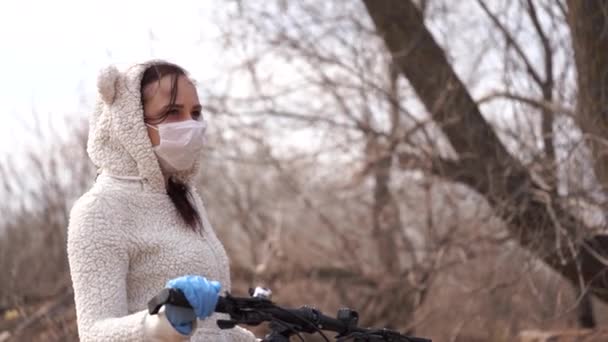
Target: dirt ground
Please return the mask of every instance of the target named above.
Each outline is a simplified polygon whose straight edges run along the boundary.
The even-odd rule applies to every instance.
[[[64,293],[44,301],[12,308],[5,308],[0,311],[0,342],[35,341],[55,342],[64,341],[68,342],[73,341],[78,341],[76,326],[76,317],[72,293]]]

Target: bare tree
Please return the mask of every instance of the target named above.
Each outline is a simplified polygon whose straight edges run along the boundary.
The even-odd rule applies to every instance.
[[[554,182],[541,182],[514,156],[508,151],[481,113],[478,106],[446,58],[445,53],[425,26],[421,13],[412,1],[364,1],[364,4],[403,75],[410,82],[427,109],[439,125],[457,154],[457,158],[448,160],[436,158],[442,176],[466,184],[483,195],[507,224],[511,236],[574,284],[588,290],[602,300],[607,300],[604,258],[607,240],[603,235],[588,236],[589,229],[583,221],[569,212],[558,195]],[[593,82],[588,65],[601,67],[602,63],[594,52],[593,46],[599,46],[604,25],[586,19],[605,20],[605,11],[594,10],[591,5],[600,6],[598,2],[575,2],[570,16],[578,65],[586,65],[579,69],[579,106],[588,114],[579,113],[588,128],[594,126],[593,139],[600,142],[603,136],[597,121],[589,120],[589,115],[595,118],[601,112],[588,109],[602,104],[591,94],[600,94],[604,87],[601,82]],[[527,71],[542,90],[544,101],[551,102],[552,86],[552,67],[550,46],[540,25],[533,2],[528,2],[528,12],[544,47],[546,76],[541,77],[507,31],[480,0],[483,9],[490,15],[527,66]],[[553,158],[550,112],[546,107],[543,111],[543,130],[548,158]],[[601,181],[603,161],[594,158],[597,176]],[[601,155],[598,143],[593,143],[591,148],[595,155]],[[592,75],[604,75],[593,68]],[[428,77],[426,70],[433,70],[433,77]]]

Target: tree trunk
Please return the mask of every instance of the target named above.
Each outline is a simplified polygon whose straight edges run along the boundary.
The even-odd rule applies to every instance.
[[[604,191],[608,191],[608,139],[608,87],[608,23],[608,0],[568,0],[568,20],[571,31],[572,42],[577,70],[578,97],[576,118],[578,124],[585,134],[593,157],[594,172]]]

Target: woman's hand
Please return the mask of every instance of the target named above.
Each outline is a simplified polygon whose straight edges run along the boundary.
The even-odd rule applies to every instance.
[[[201,276],[188,275],[172,279],[167,282],[166,287],[177,289],[181,290],[193,309],[196,315],[200,319],[204,319],[213,314],[218,300],[221,284],[216,281],[210,281]]]

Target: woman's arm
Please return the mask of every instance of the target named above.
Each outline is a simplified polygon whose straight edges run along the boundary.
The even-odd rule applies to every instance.
[[[116,215],[103,200],[90,195],[84,195],[73,207],[70,216],[67,250],[76,306],[78,331],[81,341],[175,341],[188,340],[188,336],[182,335],[173,328],[162,312],[158,315],[150,315],[144,310],[128,315],[126,283],[129,262],[126,237],[113,219]]]

